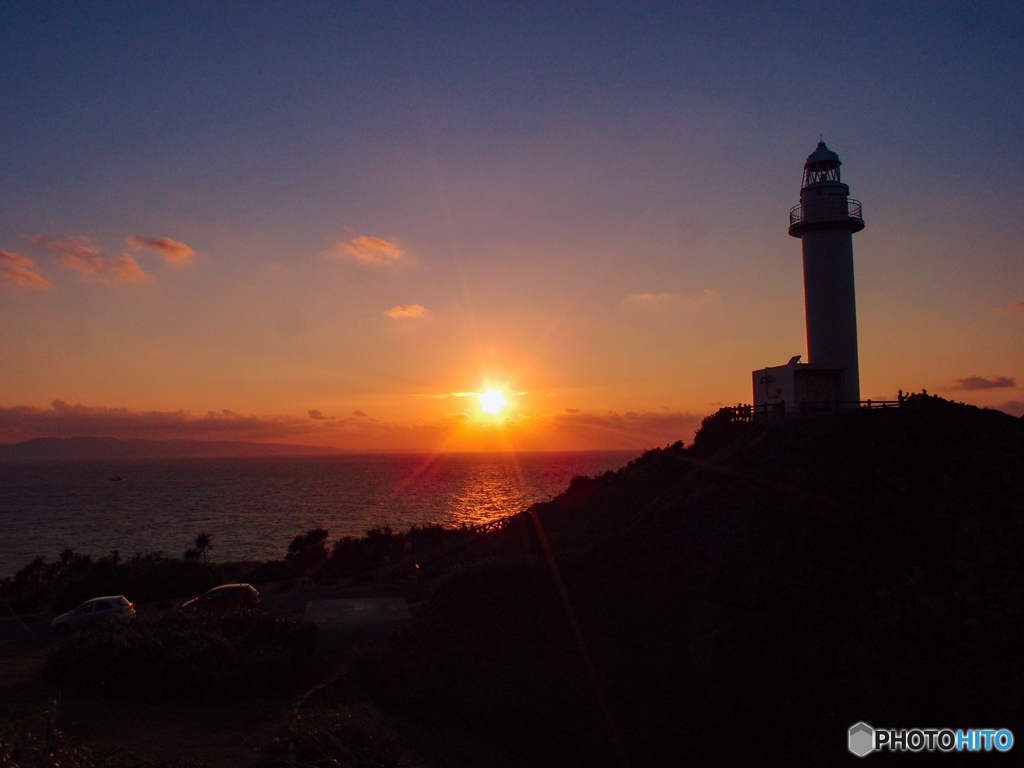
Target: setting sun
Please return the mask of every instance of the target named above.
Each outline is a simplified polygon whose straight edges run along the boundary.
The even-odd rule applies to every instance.
[[[479,396],[479,403],[483,411],[494,415],[498,415],[507,402],[501,391],[490,389]]]

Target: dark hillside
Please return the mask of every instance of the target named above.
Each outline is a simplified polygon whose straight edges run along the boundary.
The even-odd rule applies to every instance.
[[[535,765],[828,764],[847,759],[846,729],[860,719],[881,727],[1006,727],[1021,734],[1024,631],[1021,553],[1024,542],[1024,432],[1019,419],[918,394],[900,408],[749,425],[719,415],[708,419],[692,446],[650,451],[615,474],[576,479],[564,494],[525,513],[446,563],[427,568],[436,590],[418,618],[389,650],[356,667],[348,684],[377,705],[425,728],[471,732],[503,752]]]

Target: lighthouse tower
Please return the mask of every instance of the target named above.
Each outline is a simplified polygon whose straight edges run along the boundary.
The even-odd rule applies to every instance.
[[[854,408],[860,400],[858,349],[852,235],[864,228],[860,201],[849,198],[849,187],[840,181],[840,158],[821,141],[805,161],[800,202],[790,210],[789,234],[802,240],[808,362],[800,363],[800,356],[793,357],[787,365],[753,371],[754,405],[785,405],[786,409],[802,407],[803,403],[842,403]]]
[[[864,228],[860,202],[849,198],[849,187],[840,180],[841,160],[821,141],[805,162],[800,203],[791,209],[789,234],[802,240],[808,363],[817,368],[838,369],[842,371],[840,384],[842,401],[855,402],[860,400],[858,351],[852,235]]]

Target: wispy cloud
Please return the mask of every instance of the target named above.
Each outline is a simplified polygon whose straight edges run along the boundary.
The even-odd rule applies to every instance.
[[[344,260],[353,259],[369,265],[382,266],[394,264],[406,254],[396,243],[382,238],[364,235],[340,242],[333,248],[322,253],[321,257],[328,260]]]
[[[671,301],[676,298],[675,294],[669,293],[636,293],[626,297],[624,301],[629,304],[644,306],[663,304]]]
[[[41,235],[25,236],[26,240],[52,251],[62,254],[72,255],[85,258],[100,256],[102,252],[101,248],[93,244],[89,238],[81,237],[72,237],[64,239],[51,238]]]
[[[425,317],[429,312],[424,307],[418,304],[396,306],[385,311],[384,314],[393,319],[413,319]]]
[[[192,439],[298,443],[362,449],[472,450],[631,449],[657,446],[680,440],[689,441],[700,423],[701,415],[679,412],[636,412],[592,414],[576,410],[548,415],[520,416],[481,426],[466,413],[453,413],[430,421],[398,422],[369,418],[361,410],[348,417],[330,418],[315,410],[303,416],[261,416],[241,414],[227,409],[197,415],[183,411],[135,411],[125,408],[96,407],[56,400],[47,408],[24,406],[0,407],[0,442],[11,442],[36,437],[106,436],[127,439]]]
[[[0,250],[0,260],[14,265],[25,267],[29,267],[33,266],[32,260],[19,254]]]
[[[0,439],[7,440],[31,437],[110,436],[124,438],[157,439],[199,439],[270,440],[308,433],[312,427],[310,420],[297,417],[261,417],[239,414],[230,410],[212,411],[201,417],[182,411],[135,411],[125,408],[94,407],[54,400],[49,408],[22,406],[0,408]]]
[[[1018,301],[1016,302],[1012,302],[995,310],[999,314],[1008,317],[1024,313],[1024,301]]]
[[[25,237],[29,241],[60,254],[62,267],[79,273],[82,279],[90,282],[111,283],[109,282],[143,284],[152,282],[153,278],[145,272],[129,253],[112,259],[104,255],[102,249],[94,244],[88,238],[78,237],[59,239],[38,235]]]
[[[184,243],[173,240],[167,237],[157,238],[148,238],[137,235],[126,237],[125,242],[136,250],[146,249],[162,255],[166,262],[174,266],[184,267],[193,263],[196,253],[191,247]]]
[[[978,376],[970,376],[970,377],[954,379],[953,385],[947,388],[950,391],[962,391],[985,390],[1005,388],[1013,388],[1016,386],[1014,378],[1001,376],[996,376],[989,378]]]
[[[82,256],[72,253],[64,253],[61,257],[61,265],[65,268],[79,272],[82,279],[97,282],[103,282],[107,281],[105,274],[107,267],[107,261],[105,257],[99,256]]]
[[[333,416],[326,416],[319,410],[312,410],[312,409],[308,411],[308,415],[311,420],[332,420],[336,418]]]
[[[128,254],[124,254],[123,256],[113,260],[108,268],[108,272],[116,282],[133,283],[149,283],[153,281],[152,277],[143,271],[132,256]]]
[[[0,280],[6,287],[24,290],[45,290],[54,287],[43,276],[36,271],[32,260],[19,254],[0,250]]]
[[[133,257],[129,253],[110,261],[104,256],[81,256],[70,253],[64,253],[61,258],[61,263],[64,268],[79,272],[82,279],[87,281],[107,283],[111,282],[145,284],[153,282],[153,278],[142,270]]]
[[[704,288],[700,293],[692,295],[680,295],[668,292],[656,293],[637,293],[628,295],[622,302],[628,306],[639,307],[666,307],[671,306],[680,307],[689,311],[695,311],[721,304],[722,300],[721,294],[711,288]]]

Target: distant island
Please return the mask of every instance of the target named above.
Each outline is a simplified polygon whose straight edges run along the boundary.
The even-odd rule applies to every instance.
[[[77,458],[88,459],[224,457],[297,456],[332,455],[342,454],[346,451],[324,447],[304,445],[271,444],[237,441],[170,440],[125,440],[109,437],[73,437],[69,438],[36,438],[16,443],[0,444],[0,459]]]

